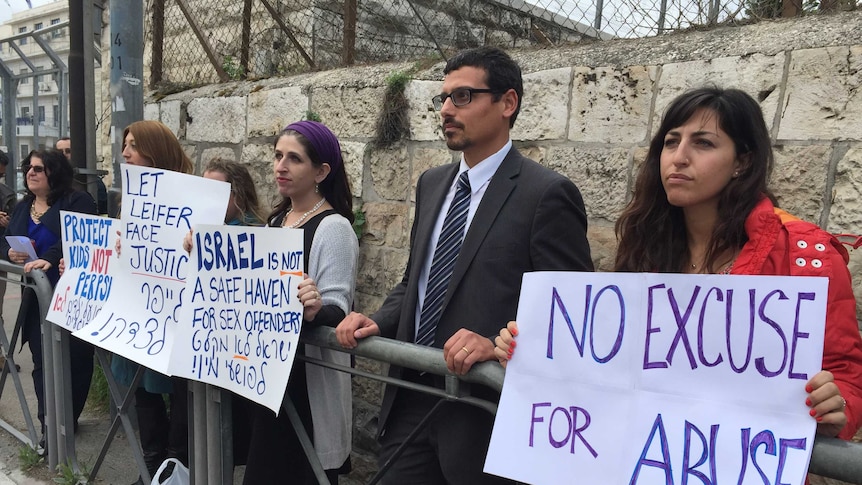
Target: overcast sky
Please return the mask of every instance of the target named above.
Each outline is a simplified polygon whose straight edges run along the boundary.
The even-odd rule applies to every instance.
[[[12,14],[28,9],[27,1],[23,0],[0,0],[0,23],[6,22],[10,18]],[[31,0],[33,7],[52,3],[52,0]]]

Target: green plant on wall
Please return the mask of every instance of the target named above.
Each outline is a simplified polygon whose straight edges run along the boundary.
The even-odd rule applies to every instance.
[[[225,55],[223,59],[222,67],[224,70],[232,80],[238,80],[243,78],[243,70],[242,68],[233,56]]]
[[[307,110],[305,113],[304,118],[307,120],[311,121],[322,122],[322,120],[319,114],[311,110]]]
[[[354,221],[352,226],[357,238],[361,240],[361,238],[364,233],[365,228],[366,224],[366,217],[364,211],[360,208],[356,208],[354,211]]]
[[[388,148],[409,135],[410,128],[408,115],[409,103],[404,93],[408,82],[412,79],[411,74],[403,71],[397,71],[390,74],[386,80],[387,87],[381,111],[376,123],[375,135],[371,145],[377,148]]]

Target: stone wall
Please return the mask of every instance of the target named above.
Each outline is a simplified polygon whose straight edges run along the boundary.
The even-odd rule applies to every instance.
[[[597,269],[608,270],[615,248],[613,223],[626,201],[637,165],[645,154],[648,141],[668,101],[686,89],[708,83],[742,88],[760,100],[774,143],[777,166],[771,183],[783,207],[836,233],[862,233],[862,11],[695,31],[648,39],[607,41],[541,50],[520,50],[511,52],[523,67],[525,82],[523,109],[512,134],[516,146],[534,159],[570,177],[582,190],[590,223],[589,236]],[[356,309],[373,312],[400,277],[406,263],[415,183],[422,170],[456,160],[444,145],[430,98],[441,89],[442,63],[416,73],[407,88],[411,129],[409,138],[391,149],[375,150],[369,146],[385,92],[385,77],[393,71],[410,69],[410,63],[356,67],[261,81],[211,86],[172,95],[146,105],[146,117],[163,121],[175,131],[199,167],[213,156],[229,156],[248,164],[267,199],[274,195],[271,170],[273,137],[280,128],[312,109],[340,137],[355,197],[368,219],[362,240]],[[862,251],[855,251],[851,263],[858,296],[862,296]],[[361,388],[362,397],[373,402],[379,395],[379,388]],[[360,418],[359,427],[372,428],[373,420]]]

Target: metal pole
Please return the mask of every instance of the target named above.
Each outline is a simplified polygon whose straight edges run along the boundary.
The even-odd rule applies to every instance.
[[[1,118],[7,121],[2,124],[3,143],[5,144],[10,163],[6,171],[6,179],[11,188],[17,191],[17,178],[15,175],[20,158],[18,156],[16,121],[14,107],[16,103],[18,82],[13,79],[13,74],[4,63],[0,62],[0,80],[2,80],[2,98],[3,100]]]
[[[667,8],[667,0],[661,0],[659,16],[658,20],[657,33],[662,34],[665,28],[665,23]]]
[[[596,7],[596,12],[594,22],[594,28],[598,31],[597,35],[599,37],[602,25],[603,4],[603,0],[597,0]]]
[[[69,79],[70,137],[74,149],[72,153],[72,164],[79,169],[86,170],[91,163],[95,168],[95,101],[94,72],[93,4],[89,1],[79,2],[70,0],[69,5],[70,50],[69,55]],[[95,186],[91,189],[96,200]],[[86,183],[86,179],[79,181]]]
[[[112,112],[110,134],[112,149],[112,168],[115,174],[119,173],[119,165],[122,161],[122,151],[123,145],[122,134],[125,127],[132,123],[143,119],[143,2],[137,1],[110,2],[111,48],[110,79],[111,111]],[[114,176],[114,187],[120,188],[120,177]]]

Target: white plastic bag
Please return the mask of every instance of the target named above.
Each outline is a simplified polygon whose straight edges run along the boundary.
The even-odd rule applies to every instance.
[[[174,458],[168,458],[162,463],[152,479],[152,485],[190,485],[189,469],[178,460]],[[160,481],[159,478],[168,467],[169,463],[174,463],[175,466],[171,475]]]

